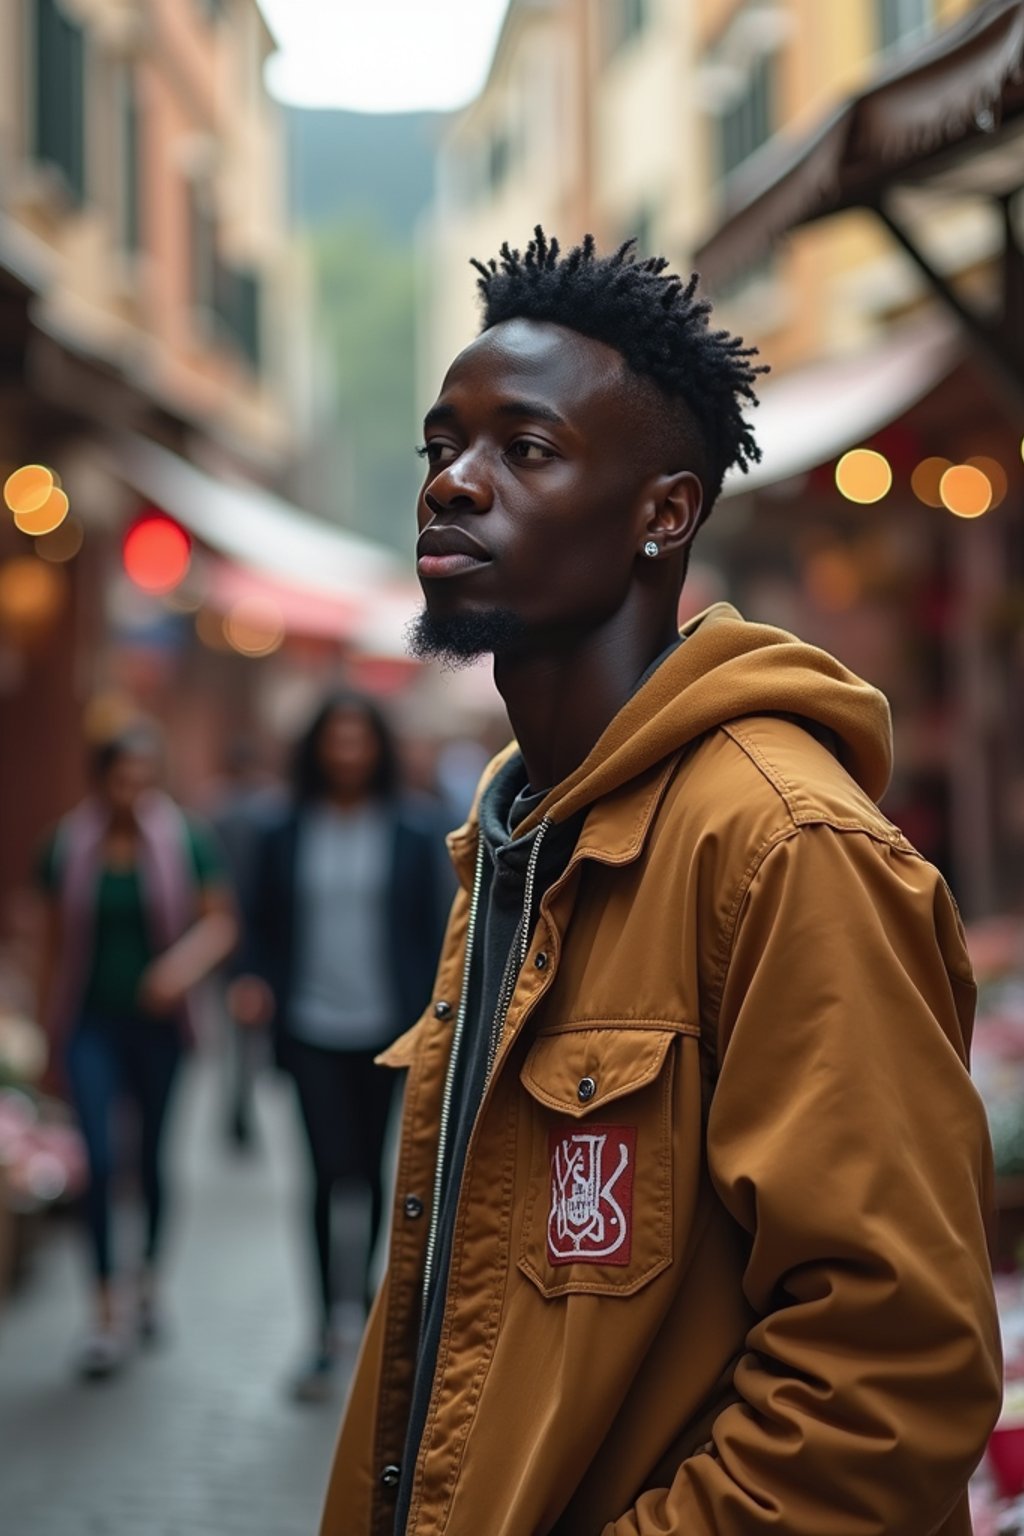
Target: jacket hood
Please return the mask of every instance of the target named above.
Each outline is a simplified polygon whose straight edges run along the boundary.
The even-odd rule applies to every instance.
[[[864,791],[877,802],[888,784],[892,762],[891,718],[884,695],[823,651],[778,628],[746,621],[731,605],[719,602],[688,622],[681,631],[685,639],[623,707],[576,770],[553,789],[519,829],[524,833],[543,816],[560,823],[633,779],[714,728],[745,716],[772,714],[795,716],[832,734],[839,760]]]

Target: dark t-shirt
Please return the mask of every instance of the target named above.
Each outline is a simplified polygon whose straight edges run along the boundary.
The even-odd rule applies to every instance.
[[[119,868],[103,867],[97,886],[91,963],[82,1001],[82,1011],[116,1018],[129,1016],[136,1011],[139,987],[145,971],[155,956],[143,903],[138,865]],[[201,891],[224,882],[223,862],[212,836],[201,826],[186,820],[188,850],[197,886]],[[37,881],[44,891],[53,896],[60,890],[59,833],[53,833],[44,846],[37,863]]]

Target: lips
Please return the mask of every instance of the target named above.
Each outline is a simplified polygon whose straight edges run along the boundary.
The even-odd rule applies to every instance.
[[[433,526],[424,530],[417,543],[417,569],[420,576],[431,578],[456,576],[466,573],[490,563],[491,557],[483,545],[465,530],[454,526],[446,527]]]

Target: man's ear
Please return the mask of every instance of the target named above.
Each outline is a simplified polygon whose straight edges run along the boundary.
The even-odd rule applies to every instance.
[[[699,524],[703,503],[703,487],[698,477],[692,471],[682,471],[674,474],[659,476],[648,484],[648,493],[644,499],[641,541],[657,543],[660,555],[670,555],[688,549]]]

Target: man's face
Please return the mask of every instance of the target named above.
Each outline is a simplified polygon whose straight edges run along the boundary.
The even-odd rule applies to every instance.
[[[606,621],[622,606],[635,575],[638,555],[637,508],[644,479],[638,470],[634,406],[622,357],[611,347],[549,322],[514,320],[495,325],[456,358],[425,421],[426,473],[418,504],[418,572],[434,630],[475,621],[485,634],[487,617],[502,613],[512,620],[518,648],[572,641]]]

